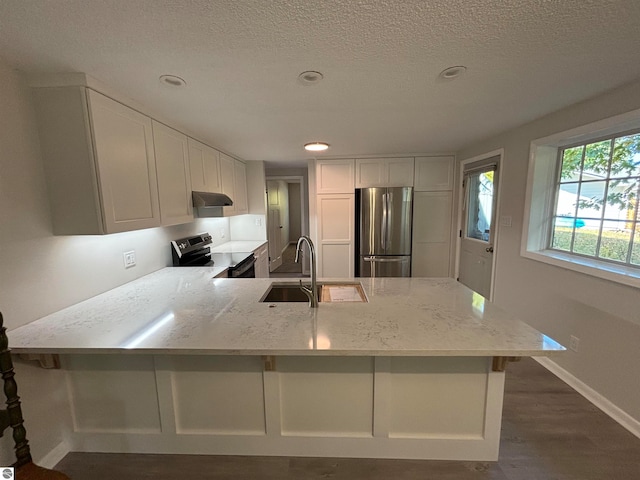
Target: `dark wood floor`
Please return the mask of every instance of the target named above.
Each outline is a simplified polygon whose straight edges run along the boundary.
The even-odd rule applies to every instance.
[[[222,480],[235,479],[270,480],[274,479],[397,480],[417,479],[464,480],[640,480],[640,441],[532,359],[508,365],[505,397],[500,458],[498,462],[463,462],[317,458],[116,454],[70,453],[55,467],[76,480],[211,479]]]

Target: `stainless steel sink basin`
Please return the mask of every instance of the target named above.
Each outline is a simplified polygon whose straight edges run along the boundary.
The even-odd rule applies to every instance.
[[[273,283],[260,300],[260,302],[276,303],[279,302],[308,302],[309,300],[308,296],[300,289],[299,283],[281,283],[283,284]],[[318,296],[321,297],[321,285],[318,285]]]
[[[317,284],[319,302],[340,302],[344,301],[351,302],[369,302],[360,283],[346,282],[324,282]],[[287,302],[308,302],[309,298],[300,288],[299,282],[277,282],[271,284],[260,300],[260,302],[270,303]],[[335,289],[345,289],[345,287],[348,291],[347,297],[338,298]],[[302,283],[308,285],[307,281]]]

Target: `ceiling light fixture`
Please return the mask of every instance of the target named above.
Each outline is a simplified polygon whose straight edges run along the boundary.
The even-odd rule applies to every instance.
[[[160,82],[165,85],[178,88],[186,86],[186,81],[178,76],[170,75],[163,75],[159,77]]]
[[[320,82],[323,78],[323,74],[317,71],[306,71],[299,74],[298,78],[298,82],[305,86],[309,86],[314,85]]]
[[[453,66],[448,68],[447,68],[440,73],[439,77],[445,80],[451,80],[459,77],[464,74],[468,67],[462,66]]]
[[[305,150],[315,152],[319,152],[327,150],[329,148],[329,144],[324,142],[311,142],[313,143],[308,143],[304,145]]]

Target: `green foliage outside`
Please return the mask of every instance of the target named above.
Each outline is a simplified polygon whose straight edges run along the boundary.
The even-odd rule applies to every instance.
[[[602,233],[599,258],[613,260],[622,262],[626,262],[628,252],[630,245],[629,233],[619,232],[603,231]],[[576,237],[573,247],[573,252],[590,256],[595,256],[597,246],[598,234],[598,230],[590,230],[586,228],[576,230]],[[555,227],[552,244],[552,248],[566,251],[570,251],[571,245],[572,233],[573,229],[566,227]],[[631,256],[631,264],[640,265],[640,244],[636,239]]]
[[[561,183],[579,181],[582,172],[602,178],[609,178],[609,188],[606,200],[609,205],[616,205],[621,210],[633,208],[638,194],[638,179],[629,179],[629,177],[640,177],[640,163],[638,159],[640,152],[640,134],[636,134],[565,149],[562,156]],[[600,210],[604,203],[602,198],[579,199],[579,207]]]

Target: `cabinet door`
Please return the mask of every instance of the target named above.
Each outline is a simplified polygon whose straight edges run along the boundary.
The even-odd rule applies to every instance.
[[[158,185],[158,192],[160,204],[161,222],[163,226],[186,223],[194,220],[193,214],[191,182],[189,168],[187,138],[184,134],[153,120],[153,129]]]
[[[414,158],[392,158],[385,161],[387,173],[388,181],[386,186],[395,187],[399,187],[414,186]]]
[[[383,159],[373,158],[375,159],[356,159],[356,168],[355,173],[356,177],[355,182],[355,187],[358,188],[385,186],[388,181],[388,172],[385,160]]]
[[[218,151],[192,138],[188,138],[189,154],[189,161],[191,180],[191,186],[193,191],[199,191],[217,193],[222,192],[220,179],[219,156]]]
[[[318,275],[324,277],[353,278],[354,270],[355,194],[335,194],[333,195],[318,195],[316,205],[318,223],[317,227],[318,235],[317,243],[318,257]]]
[[[253,252],[256,258],[255,271],[256,278],[269,278],[268,253],[268,245],[264,245]]]
[[[432,191],[453,190],[453,185],[454,161],[454,156],[441,156],[439,157],[416,157],[415,162],[415,191]]]
[[[87,99],[91,118],[91,129],[95,159],[95,166],[101,200],[101,210],[104,233],[113,233],[160,226],[160,216],[151,119],[121,104],[88,89]],[[59,138],[59,143],[70,140]],[[85,158],[84,162],[91,162],[91,158]],[[66,233],[90,233],[79,231]]]
[[[234,162],[234,185],[235,195],[234,202],[236,205],[236,213],[238,215],[248,213],[247,188],[246,173],[246,167],[244,163],[236,160]]]
[[[414,159],[410,157],[408,158],[384,158],[362,159],[356,159],[356,188],[379,187],[413,186],[414,180]]]
[[[414,199],[412,266],[412,277],[444,277],[449,276],[452,211],[452,192],[414,192]]]
[[[316,160],[316,194],[345,193],[353,193],[355,188],[355,161],[351,159],[345,160]]]
[[[235,191],[235,162],[233,158],[223,153],[220,153],[220,170],[222,193],[226,194],[233,201],[233,205],[229,206],[223,207],[224,215],[226,216],[235,215],[236,211],[237,201]]]

